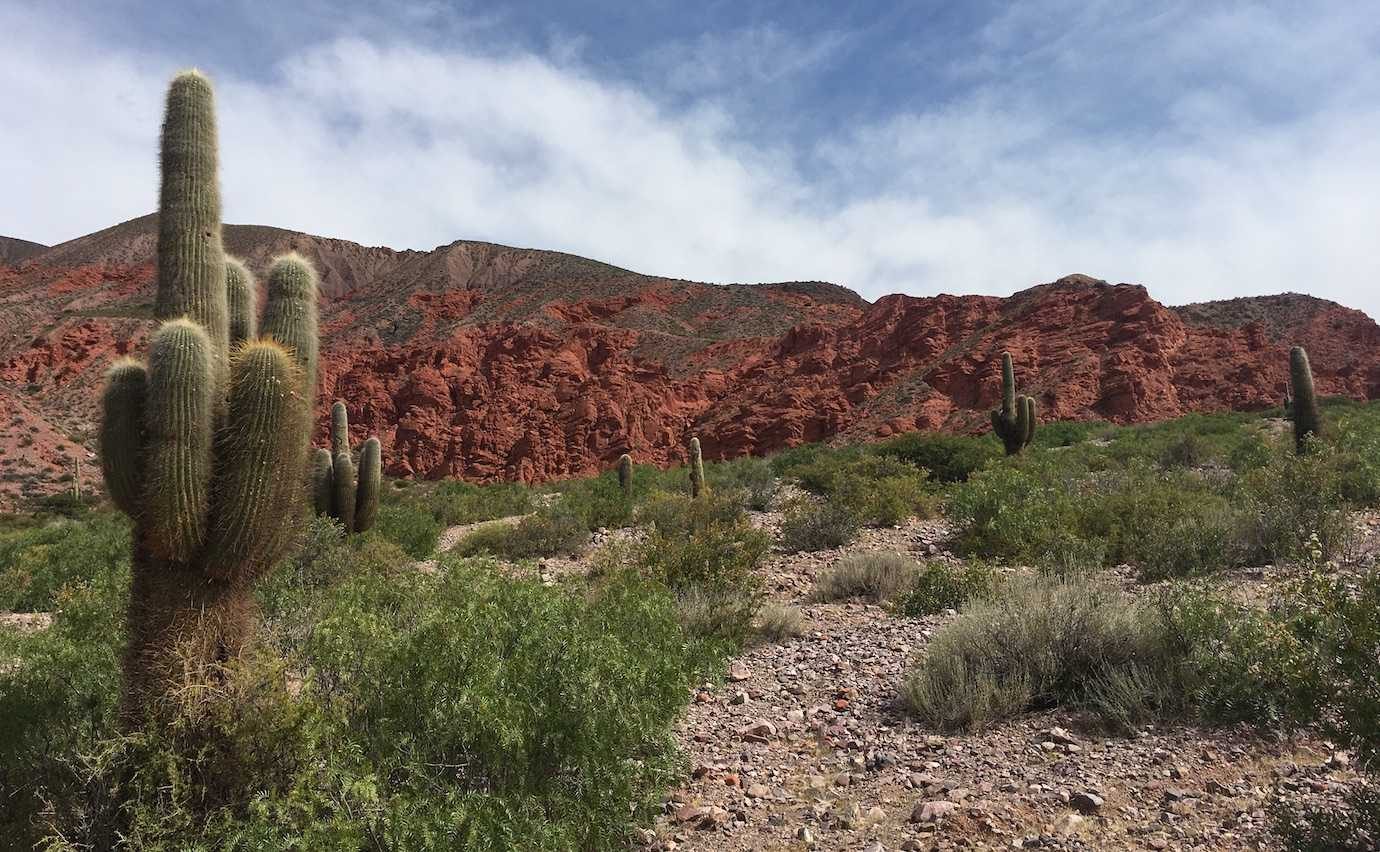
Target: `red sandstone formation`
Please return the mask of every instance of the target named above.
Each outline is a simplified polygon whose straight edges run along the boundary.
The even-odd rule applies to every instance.
[[[295,248],[321,268],[324,292],[319,437],[324,439],[329,401],[346,398],[357,443],[370,433],[382,439],[389,474],[540,481],[603,470],[627,450],[637,461],[667,464],[681,459],[689,433],[699,433],[708,458],[731,457],[836,437],[862,440],[918,429],[981,430],[1000,393],[999,353],[1012,351],[1022,390],[1038,397],[1043,417],[1141,422],[1195,412],[1277,405],[1285,389],[1289,345],[1308,345],[1320,393],[1369,398],[1380,394],[1380,327],[1362,313],[1311,297],[1289,294],[1173,308],[1155,302],[1140,285],[1112,285],[1077,274],[1005,297],[889,295],[870,305],[848,289],[820,282],[718,286],[646,276],[569,255],[462,241],[427,252],[401,252],[264,227],[228,226],[226,247],[262,272],[271,256]],[[71,454],[94,447],[92,424],[102,371],[117,355],[141,348],[152,303],[155,219],[145,217],[0,265],[0,382],[10,424],[0,450],[11,451],[34,424],[24,463],[37,473],[0,480],[0,492],[54,490]],[[14,456],[0,455],[8,475]]]

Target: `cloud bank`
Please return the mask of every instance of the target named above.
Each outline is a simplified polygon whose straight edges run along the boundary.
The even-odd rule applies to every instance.
[[[462,238],[569,251],[645,272],[710,281],[831,280],[874,298],[889,292],[1004,294],[1072,272],[1143,284],[1170,304],[1290,290],[1328,297],[1380,317],[1380,256],[1374,236],[1380,223],[1380,25],[1362,4],[1221,6],[1217,13],[1177,4],[1029,2],[984,22],[964,49],[939,56],[927,45],[923,79],[941,82],[833,124],[826,113],[781,120],[779,134],[759,119],[785,104],[808,111],[808,79],[859,46],[847,31],[801,37],[772,26],[670,44],[638,74],[610,75],[586,60],[592,45],[575,39],[544,49],[493,44],[493,25],[483,26],[484,44],[462,37],[441,45],[394,28],[322,35],[248,73],[230,62],[207,66],[218,86],[226,221],[283,226],[373,244],[426,249]],[[152,46],[127,46],[38,10],[0,5],[0,30],[10,34],[0,60],[8,100],[0,150],[0,233],[55,243],[150,211],[156,200],[156,138],[165,80],[189,58]],[[754,104],[753,85],[789,95]]]

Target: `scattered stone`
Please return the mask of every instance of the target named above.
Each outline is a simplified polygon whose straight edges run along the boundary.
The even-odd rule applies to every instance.
[[[1076,810],[1083,814],[1092,814],[1098,812],[1104,804],[1104,800],[1099,796],[1090,792],[1079,792],[1070,796],[1068,804]]]
[[[918,803],[913,810],[910,819],[911,823],[933,823],[938,822],[958,809],[958,803],[950,801],[936,801]]]
[[[766,742],[775,737],[777,733],[776,726],[768,720],[759,719],[738,729],[738,736],[745,741],[758,742]]]
[[[728,680],[732,682],[741,682],[747,680],[751,676],[748,668],[746,664],[740,660],[735,660],[729,665],[728,676]]]

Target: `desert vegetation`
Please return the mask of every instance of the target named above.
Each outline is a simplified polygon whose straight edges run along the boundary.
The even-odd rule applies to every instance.
[[[109,505],[76,496],[0,517],[0,847],[19,849],[610,849],[698,844],[725,848],[985,845],[1087,848],[1272,845],[1296,849],[1371,849],[1380,835],[1380,579],[1374,555],[1380,542],[1380,405],[1317,398],[1306,353],[1296,348],[1283,410],[1198,415],[1142,426],[1037,421],[1035,397],[1017,393],[1014,360],[1002,358],[1002,402],[984,436],[911,433],[873,444],[796,446],[771,457],[705,461],[698,436],[685,436],[685,466],[661,470],[613,448],[603,474],[543,485],[385,480],[379,439],[351,449],[346,404],[332,409],[332,449],[310,449],[317,346],[315,270],[297,255],[271,264],[262,323],[255,314],[253,275],[220,251],[212,93],[207,79],[190,72],[172,82],[164,131],[159,290],[147,362],[121,361],[110,370],[99,442]]]

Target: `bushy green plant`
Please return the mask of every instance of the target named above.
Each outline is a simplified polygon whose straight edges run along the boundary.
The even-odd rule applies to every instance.
[[[557,556],[573,556],[582,551],[589,539],[589,532],[585,521],[567,507],[559,503],[526,516],[516,524],[497,522],[480,527],[458,543],[453,551],[460,555],[488,554],[511,560]]]
[[[941,562],[930,562],[921,567],[908,588],[896,603],[896,609],[901,614],[912,617],[919,617],[936,614],[950,609],[959,610],[970,600],[991,594],[995,587],[995,576],[990,566],[981,562],[970,562],[954,565]]]
[[[859,598],[876,603],[883,603],[909,587],[920,570],[916,561],[904,554],[886,551],[874,551],[846,555],[838,560],[817,579],[814,594],[816,600],[828,602]]]
[[[841,501],[829,499],[821,501],[806,499],[799,499],[792,502],[786,509],[781,527],[782,547],[789,551],[813,551],[844,546],[857,538],[861,525],[855,510]]]
[[[1054,579],[1036,577],[1007,582],[997,594],[972,604],[959,619],[937,632],[908,674],[902,691],[910,709],[925,722],[946,729],[973,728],[1029,710],[1060,706],[1091,711],[1111,725],[1122,726],[1171,707],[1178,702],[1178,657],[1154,609],[1134,602],[1127,594],[1086,577]]]
[[[582,526],[589,531],[620,528],[626,526],[632,521],[638,484],[635,476],[628,491],[621,487],[615,470],[596,477],[564,483],[561,487],[559,501],[565,513],[578,518]]]
[[[0,533],[0,609],[19,612],[52,611],[57,593],[67,583],[89,580],[113,570],[127,571],[130,527],[124,517],[108,512],[96,512],[79,521],[53,520],[41,526]]]
[[[434,516],[446,527],[476,523],[498,518],[522,515],[532,510],[532,490],[520,483],[500,483],[479,485],[453,480],[448,480],[438,484],[428,500]]]
[[[337,557],[365,546],[352,541],[341,551],[338,531],[319,526],[308,563],[285,567],[287,584],[309,593],[274,595],[272,580],[260,591],[313,629],[267,653],[250,649],[198,689],[180,693],[165,726],[121,732],[116,715],[121,607],[127,575],[106,574],[100,583],[65,585],[54,627],[28,636],[0,631],[0,833],[15,848],[116,848],[367,848],[383,837],[392,849],[511,848],[554,850],[622,845],[633,821],[648,820],[683,764],[669,730],[683,709],[686,689],[721,667],[725,645],[697,641],[679,626],[673,594],[624,571],[588,588],[553,588],[503,577],[491,565],[450,559],[436,575],[338,566]]]
[[[1245,483],[1247,509],[1251,514],[1250,544],[1257,559],[1287,560],[1301,558],[1307,554],[1310,540],[1316,539],[1324,558],[1330,558],[1340,552],[1349,533],[1342,491],[1341,456],[1329,446],[1307,438],[1308,452],[1296,455],[1276,453],[1269,464],[1250,473]]]
[[[745,457],[729,461],[716,463],[706,466],[706,478],[711,490],[727,490],[740,491],[745,495],[744,502],[748,508],[758,511],[766,511],[770,506],[778,486],[777,478],[766,460],[755,457]]]
[[[862,524],[874,526],[892,526],[913,515],[930,515],[935,507],[926,487],[926,472],[907,462],[891,456],[871,454],[837,454],[822,457],[807,465],[796,468],[794,472],[805,489],[839,504],[846,505]]]
[[[442,530],[442,523],[423,508],[412,503],[393,503],[380,506],[372,533],[396,544],[413,559],[425,559],[432,555]]]
[[[943,483],[965,482],[969,476],[1001,456],[1000,446],[988,434],[980,437],[923,432],[904,434],[881,444],[875,449],[877,453],[895,458],[927,471],[931,480]]]

